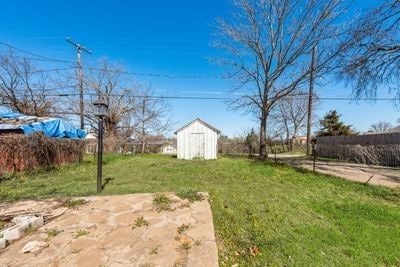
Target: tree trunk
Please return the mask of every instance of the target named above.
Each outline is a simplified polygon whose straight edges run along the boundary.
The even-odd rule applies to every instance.
[[[142,140],[142,144],[141,153],[144,154],[145,152],[146,144],[146,140],[144,139]]]

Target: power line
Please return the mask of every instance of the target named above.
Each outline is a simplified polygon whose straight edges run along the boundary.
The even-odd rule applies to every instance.
[[[238,98],[232,97],[213,97],[191,96],[174,95],[172,96],[158,95],[150,96],[146,95],[126,94],[109,94],[103,96],[114,97],[121,97],[125,96],[130,97],[144,98],[155,99],[171,99],[194,100],[234,100]],[[358,98],[342,97],[316,97],[320,100],[335,101],[394,101],[399,100],[396,98],[362,98],[356,99]],[[46,96],[60,97],[73,96],[80,96],[80,93],[55,93],[53,94],[46,94]],[[99,96],[99,94],[95,93],[84,93],[83,96]],[[308,96],[295,96],[291,98],[298,99],[308,99]],[[73,87],[76,85],[70,85],[72,86],[67,86],[63,88],[60,87],[59,89],[64,89],[69,87]],[[40,94],[33,94],[33,96],[40,96]],[[47,89],[50,91],[51,89]]]
[[[45,56],[40,55],[20,48],[18,48],[10,44],[0,41],[0,44],[14,50],[39,58],[46,61],[60,62],[63,63],[74,63],[71,61],[56,59]]]
[[[52,72],[63,71],[77,69],[77,67],[69,67],[65,68],[56,68],[52,69],[36,70],[28,72],[26,72],[30,74],[41,73]]]
[[[177,79],[177,78],[190,79],[229,79],[232,77],[221,75],[180,75],[168,74],[152,73],[136,72],[120,71],[121,74],[131,75],[138,76],[159,77]],[[97,68],[92,68],[88,67],[90,68],[85,68],[83,69],[94,71],[111,72],[114,70],[108,70]]]

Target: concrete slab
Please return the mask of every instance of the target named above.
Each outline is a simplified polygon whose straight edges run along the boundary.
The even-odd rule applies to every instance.
[[[69,209],[61,215],[22,239],[12,242],[9,246],[0,251],[0,266],[176,266],[218,266],[218,257],[210,206],[207,199],[189,204],[170,193],[166,195],[174,201],[171,211],[158,212],[153,205],[154,194],[140,194],[117,196],[96,196],[84,198],[89,202],[74,209]],[[36,240],[40,242],[45,242],[49,245],[38,252],[21,254],[21,250],[26,243]],[[177,229],[184,224],[190,226],[187,230],[179,234]],[[146,223],[139,224],[142,217]]]

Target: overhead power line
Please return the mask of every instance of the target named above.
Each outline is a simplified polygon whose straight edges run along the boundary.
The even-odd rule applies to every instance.
[[[50,61],[64,63],[73,63],[72,61],[62,60],[49,57],[37,54],[20,48],[18,48],[10,44],[0,41],[0,44],[9,48],[13,50],[17,51],[33,56],[41,59],[46,61]]]
[[[195,99],[202,100],[234,100],[238,98],[232,97],[212,97],[194,96],[174,95],[170,96],[162,95],[156,95],[152,96],[136,94],[109,94],[103,96],[116,97],[124,97],[122,96],[131,97],[143,98],[156,99],[172,99],[193,100],[197,100]],[[344,97],[315,97],[319,100],[334,101],[394,101],[399,100],[396,98],[362,98],[356,99],[358,98]],[[56,97],[79,96],[81,95],[78,93],[70,93],[64,92],[66,93],[58,93],[46,94],[46,96]],[[298,95],[296,96],[292,96],[293,99],[308,99],[308,96],[302,96]],[[83,96],[99,96],[99,94],[95,93],[84,93]],[[74,85],[68,85],[68,86],[57,88],[60,89],[64,89],[70,87],[74,87]],[[40,94],[33,94],[33,96],[40,96]],[[51,89],[47,89],[50,91]]]
[[[136,72],[122,71],[119,73],[123,74],[136,76],[155,77],[169,78],[176,79],[180,78],[187,79],[230,79],[231,77],[224,75],[184,75],[166,74],[154,73]],[[84,68],[84,69],[93,71],[106,72],[112,72],[115,70],[107,70],[99,68],[94,68],[88,67],[90,68]]]
[[[50,69],[36,70],[28,72],[29,73],[31,74],[40,73],[52,72],[63,71],[77,69],[77,67],[68,67],[64,68],[58,68]]]

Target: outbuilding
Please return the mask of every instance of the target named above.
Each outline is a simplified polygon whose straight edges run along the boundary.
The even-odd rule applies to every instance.
[[[198,118],[188,124],[184,126],[175,132],[177,136],[177,158],[180,159],[192,160],[193,159],[203,159],[208,160],[217,158],[217,150],[218,152],[217,143],[218,135],[220,132],[219,130]]]

